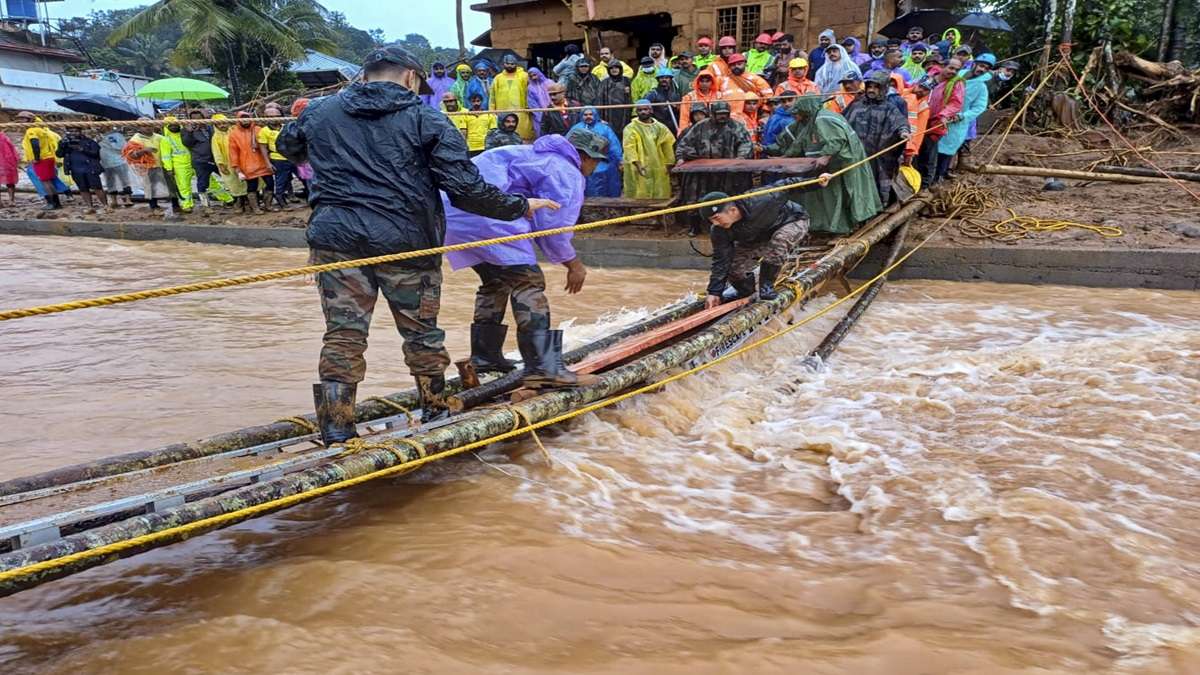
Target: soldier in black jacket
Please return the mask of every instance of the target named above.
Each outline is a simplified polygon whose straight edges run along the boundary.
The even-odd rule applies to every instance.
[[[760,300],[772,300],[777,297],[774,282],[787,259],[806,237],[809,229],[809,216],[801,205],[788,199],[793,191],[780,191],[701,208],[701,216],[711,223],[710,237],[713,249],[710,279],[707,289],[706,307],[715,307],[723,302],[752,295],[755,289],[754,268],[761,258],[758,292]],[[805,181],[804,176],[781,180],[767,187],[775,187]],[[709,192],[700,201],[709,201],[729,197],[725,192]],[[732,285],[732,293],[726,293],[726,284]]]
[[[417,93],[430,93],[420,63],[409,51],[391,44],[374,50],[363,65],[364,82],[355,82],[336,95],[315,102],[281,132],[275,144],[279,152],[295,162],[309,161],[315,175],[310,200],[313,209],[306,234],[314,265],[441,246],[445,235],[445,216],[439,191],[444,191],[454,207],[507,222],[557,204],[548,200],[508,194],[485,182],[468,156],[465,140],[446,115],[422,103]],[[442,278],[440,255],[325,272],[316,278],[327,326],[314,396],[321,435],[326,445],[356,437],[354,402],[357,383],[364,379],[368,329],[378,295],[382,290],[404,342],[404,359],[417,383],[423,415],[427,420],[446,415],[444,371],[450,360],[444,346],[444,331],[437,326]]]

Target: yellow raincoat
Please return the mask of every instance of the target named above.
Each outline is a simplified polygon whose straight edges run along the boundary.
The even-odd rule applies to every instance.
[[[215,124],[211,144],[214,161],[217,166],[220,177],[220,181],[226,190],[234,197],[247,196],[247,186],[245,181],[238,177],[237,172],[230,164],[229,138],[227,129]],[[228,120],[227,116],[223,114],[214,114],[212,120]]]
[[[489,93],[489,110],[510,110],[526,108],[529,85],[529,78],[527,72],[522,68],[518,67],[512,74],[502,69],[493,79]],[[518,117],[517,133],[527,142],[533,140],[535,136],[532,124],[531,114],[527,112],[517,113]]]
[[[47,127],[43,126],[27,128],[23,137],[22,148],[26,162],[31,163],[35,161],[32,141],[36,139],[39,144],[39,153],[41,159],[56,157],[58,144],[61,137]],[[42,124],[43,120],[39,117],[34,117],[35,123]]]
[[[623,196],[627,198],[658,199],[669,199],[671,190],[668,168],[674,161],[674,137],[668,128],[653,118],[649,124],[636,119],[627,125],[623,133],[624,168]],[[638,172],[635,161],[645,170],[645,177]]]
[[[159,154],[164,171],[173,174],[175,187],[177,191],[181,209],[185,212],[191,211],[194,205],[192,184],[194,177],[190,151],[183,142],[180,132],[169,131],[169,125],[180,123],[176,116],[165,116],[159,149]],[[172,177],[168,176],[169,183]]]

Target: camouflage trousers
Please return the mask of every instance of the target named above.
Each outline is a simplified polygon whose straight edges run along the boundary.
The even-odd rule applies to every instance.
[[[383,292],[403,341],[405,362],[413,375],[442,375],[451,361],[444,345],[445,332],[437,326],[443,272],[439,269],[423,270],[390,263],[318,273],[317,280],[326,326],[319,364],[319,374],[322,381],[357,383],[364,379],[366,370],[365,354],[371,320],[379,292]],[[357,258],[361,256],[322,249],[312,249],[310,258],[313,265]]]
[[[809,227],[809,218],[801,218],[784,225],[774,232],[768,240],[757,244],[736,247],[731,265],[729,278],[730,282],[752,275],[760,260],[765,264],[781,266],[792,256],[808,235]]]
[[[480,278],[481,284],[476,294],[474,322],[485,324],[503,324],[506,311],[506,304],[511,303],[515,320],[520,332],[547,330],[551,328],[549,303],[545,293],[546,284],[544,275],[539,265],[515,265],[503,266],[486,263],[481,263],[471,267]]]

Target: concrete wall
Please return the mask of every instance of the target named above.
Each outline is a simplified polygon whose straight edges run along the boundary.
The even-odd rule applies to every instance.
[[[895,279],[932,279],[956,281],[985,281],[1005,283],[1200,290],[1200,249],[1146,249],[1120,250],[1000,247],[996,248],[953,248],[932,246],[921,249],[891,276]],[[48,235],[81,236],[137,240],[176,240],[255,247],[306,247],[304,232],[301,228],[279,228],[148,223],[99,223],[52,220],[0,220],[0,235]],[[660,240],[577,237],[574,244],[587,264],[599,267],[626,267],[652,269],[708,269],[709,260],[696,254],[685,239]],[[865,279],[877,273],[886,247],[876,247],[852,275]]]

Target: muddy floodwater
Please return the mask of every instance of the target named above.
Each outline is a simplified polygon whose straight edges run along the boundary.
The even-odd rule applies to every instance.
[[[0,673],[432,673],[1196,673],[1200,671],[1200,306],[1196,293],[906,281],[888,286],[822,373],[807,373],[798,360],[836,320],[836,311],[743,358],[541,434],[555,464],[548,467],[530,440],[505,444],[401,479],[380,481],[0,600]],[[6,478],[308,411],[321,327],[314,286],[293,280],[0,324],[0,477]],[[302,264],[304,251],[80,239],[0,237],[0,306],[11,307]],[[570,344],[636,319],[705,284],[697,272],[593,270],[583,296],[566,297],[561,270],[549,270],[555,322],[566,322]],[[362,397],[410,387],[389,316],[376,314]],[[475,276],[449,274],[441,313],[453,357],[464,356]]]

